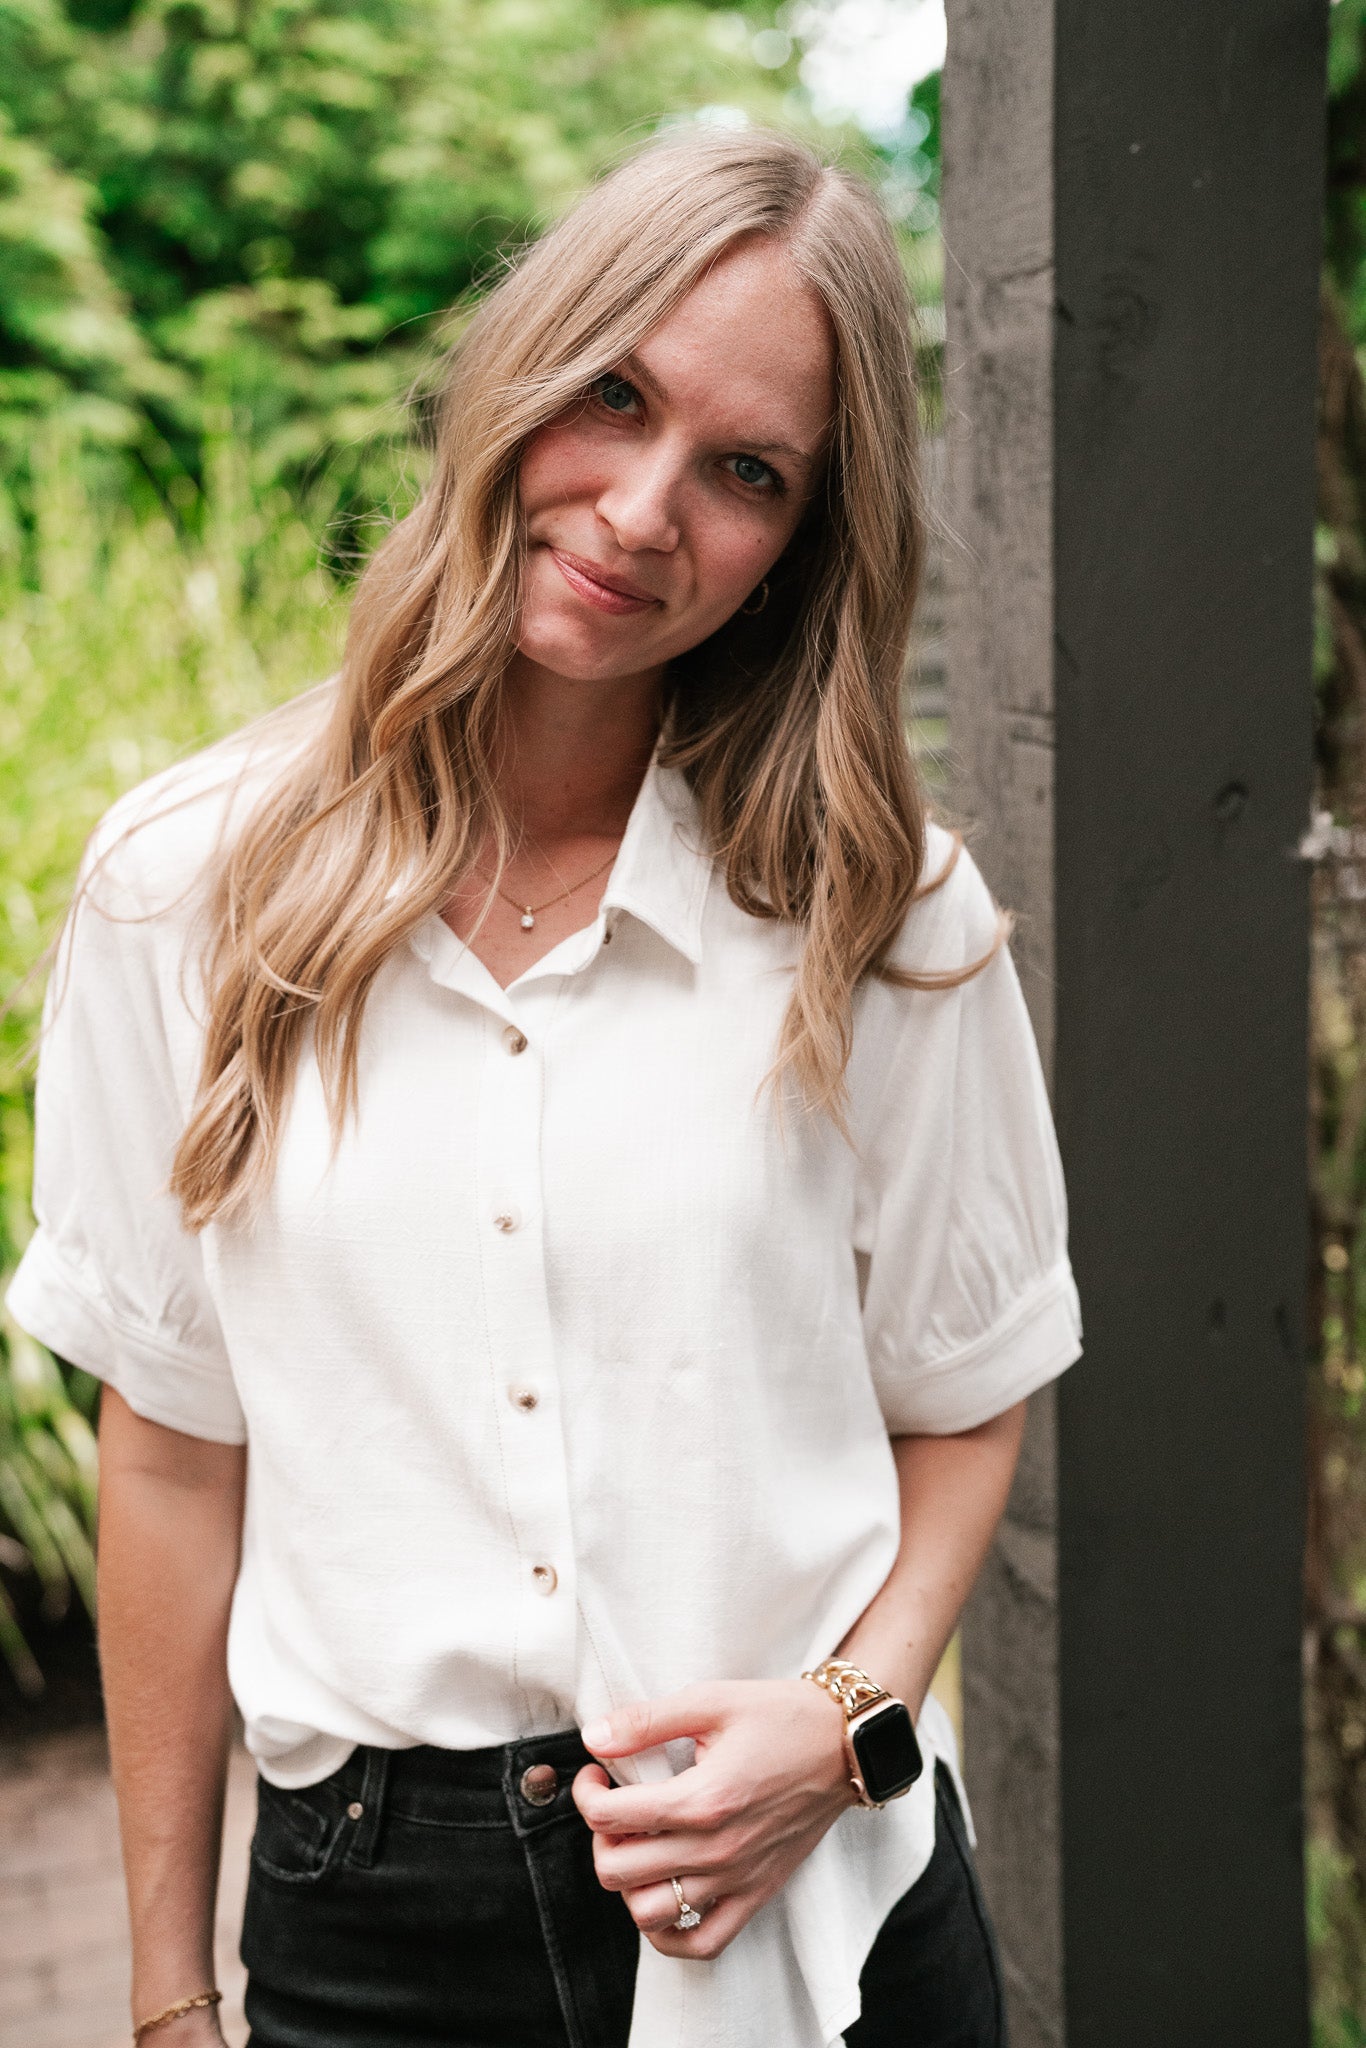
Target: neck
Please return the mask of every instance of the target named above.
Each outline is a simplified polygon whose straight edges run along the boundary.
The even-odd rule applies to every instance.
[[[503,760],[499,775],[500,794],[509,815],[532,843],[585,834],[611,835],[623,830],[651,757],[659,729],[662,671],[603,682],[585,682],[560,676],[518,654],[505,672],[503,688]]]

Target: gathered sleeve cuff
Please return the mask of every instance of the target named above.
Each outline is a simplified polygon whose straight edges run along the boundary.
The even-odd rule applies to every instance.
[[[884,1417],[890,1434],[951,1434],[977,1427],[1054,1379],[1081,1354],[1081,1326],[1078,1296],[1070,1265],[1064,1259],[1008,1307],[991,1327],[956,1351],[918,1361],[913,1372],[898,1371],[891,1360],[880,1374],[874,1365]]]
[[[865,1338],[875,1390],[890,1434],[947,1434],[977,1427],[1066,1370],[1081,1354],[1081,1313],[1067,1250],[1067,1206],[1061,1163],[1039,1055],[1013,960],[1003,945],[987,965],[951,990],[884,990],[876,1043],[884,1073],[875,1120],[867,1132],[856,1245],[862,1273]],[[920,959],[907,939],[908,965],[954,966],[979,960],[989,951],[997,919],[990,895],[970,856],[963,850],[919,934]]]
[[[152,1329],[140,1327],[118,1314],[94,1292],[90,1278],[75,1271],[42,1227],[32,1237],[6,1291],[5,1304],[19,1326],[64,1360],[111,1384],[138,1415],[172,1429],[227,1445],[246,1442],[246,1426],[230,1374],[221,1358],[198,1357],[177,1349]]]
[[[64,930],[44,1001],[35,1102],[34,1207],[37,1228],[6,1291],[6,1305],[20,1326],[63,1358],[112,1385],[137,1413],[170,1428],[218,1442],[241,1443],[247,1432],[199,1237],[186,1230],[168,1184],[184,1114],[170,1047],[166,1009],[179,972],[180,925],[147,910],[134,856],[120,845],[104,861],[94,888],[81,893]],[[80,871],[84,881],[122,820],[118,805],[94,833]]]

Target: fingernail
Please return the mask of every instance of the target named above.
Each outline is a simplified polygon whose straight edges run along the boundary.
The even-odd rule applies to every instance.
[[[585,1747],[592,1751],[610,1744],[612,1737],[611,1723],[608,1719],[598,1718],[585,1725],[581,1731],[581,1738]]]

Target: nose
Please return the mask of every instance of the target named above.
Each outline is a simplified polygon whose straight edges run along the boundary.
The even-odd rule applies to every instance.
[[[656,551],[673,552],[680,541],[679,506],[682,481],[682,464],[664,442],[623,452],[619,467],[597,500],[597,512],[610,528],[618,545],[626,552]]]

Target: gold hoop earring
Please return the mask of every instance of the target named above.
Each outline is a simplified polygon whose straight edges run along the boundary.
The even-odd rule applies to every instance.
[[[764,579],[759,587],[759,597],[757,603],[749,602],[739,608],[742,615],[749,616],[756,616],[764,610],[769,598],[769,585],[768,580]]]

